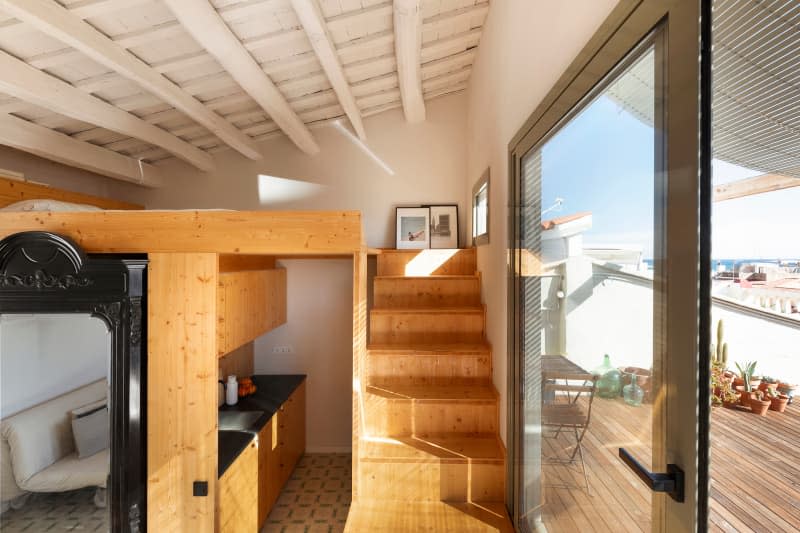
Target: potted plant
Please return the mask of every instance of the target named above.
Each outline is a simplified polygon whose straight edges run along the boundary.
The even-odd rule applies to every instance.
[[[765,394],[761,391],[755,390],[757,391],[753,391],[749,400],[749,404],[751,411],[755,414],[762,416],[766,416],[766,413],[769,408],[771,404],[771,400],[765,397]]]
[[[770,404],[769,409],[781,413],[785,411],[789,398],[788,396],[780,393],[774,388],[768,388],[766,392],[766,397],[770,400]]]
[[[722,391],[721,402],[723,407],[731,409],[735,408],[740,402],[741,395],[733,390],[730,385]]]
[[[797,388],[797,384],[791,384],[783,382],[778,383],[777,391],[780,393],[786,395],[789,399],[788,403],[791,404],[793,400],[793,397]]]
[[[763,376],[760,384],[759,389],[766,392],[768,388],[777,389],[778,384],[778,380],[772,377],[768,376]]]
[[[739,372],[739,380],[734,381],[734,385],[737,391],[742,393],[741,399],[742,405],[748,405],[750,397],[750,394],[744,394],[752,392],[752,377],[757,363],[754,361],[749,361],[742,364],[737,362],[736,366]],[[737,386],[737,381],[741,384]],[[742,387],[741,391],[739,391],[739,387]]]

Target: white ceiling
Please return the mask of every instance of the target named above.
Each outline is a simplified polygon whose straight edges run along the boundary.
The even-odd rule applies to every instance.
[[[207,50],[195,40],[162,0],[0,0],[0,49],[10,55],[9,62],[19,60],[150,124],[209,154],[231,148],[219,136],[187,114],[126,77],[67,44],[35,23],[15,12],[24,22],[10,15],[15,5],[68,9],[60,19],[91,26],[179,88],[255,141],[283,134],[267,112]],[[210,0],[213,9],[275,86],[291,110],[307,127],[347,116],[293,6],[293,0]],[[402,106],[395,45],[394,23],[396,4],[410,4],[405,0],[343,0],[313,0],[322,17],[359,114],[364,117]],[[465,90],[489,6],[488,0],[421,0],[418,18],[422,43],[419,58],[419,82],[425,100]],[[13,96],[0,91],[0,115],[7,114],[143,162],[157,164],[174,156],[174,150],[146,135],[134,136],[98,126],[97,121],[80,120],[34,98]]]

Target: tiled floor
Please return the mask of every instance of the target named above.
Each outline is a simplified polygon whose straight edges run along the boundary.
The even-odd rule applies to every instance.
[[[260,533],[331,533],[343,531],[351,500],[351,454],[315,454],[303,456],[272,510]]]
[[[0,532],[5,533],[17,533],[21,532],[30,533],[72,531],[91,532],[103,532],[108,531],[108,509],[97,508],[94,503],[95,488],[89,488],[63,493],[44,493],[32,494],[22,508],[18,510],[10,509],[0,515]]]
[[[273,508],[260,533],[292,533],[296,532],[313,533],[331,533],[343,531],[351,501],[351,454],[312,454],[302,458]],[[71,531],[92,532],[103,532],[108,530],[107,509],[98,509],[93,502],[95,489],[91,488],[64,493],[44,494],[33,494],[22,509],[16,510],[10,509],[0,516],[0,532],[5,533],[33,533]]]

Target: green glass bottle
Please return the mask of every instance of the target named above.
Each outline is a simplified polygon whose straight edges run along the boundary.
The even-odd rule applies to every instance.
[[[635,374],[630,374],[631,378],[631,382],[623,388],[623,398],[626,403],[633,406],[641,406],[644,395],[644,390],[637,384],[638,376]]]
[[[622,385],[621,372],[611,365],[609,354],[605,354],[603,364],[592,371],[594,375],[598,376],[596,383],[597,393],[600,397],[607,398],[618,398],[622,390]]]

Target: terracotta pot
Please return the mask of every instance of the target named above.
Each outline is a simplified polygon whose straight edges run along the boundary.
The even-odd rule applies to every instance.
[[[764,392],[766,392],[768,388],[768,384],[765,382],[761,382],[758,386],[758,390],[760,390]]]
[[[735,391],[740,394],[740,404],[745,407],[749,406],[750,399],[752,395],[752,391],[745,391],[743,385],[735,386]]]
[[[752,379],[750,382],[751,389],[755,390],[759,389],[761,382],[761,380],[759,379]]]
[[[759,400],[755,398],[750,398],[749,403],[750,408],[753,413],[762,416],[766,416],[766,413],[769,408],[771,404],[771,400]]]
[[[741,377],[735,376],[733,380],[733,386],[735,387],[742,386],[744,385],[744,381]]]
[[[785,411],[787,404],[789,400],[789,397],[785,395],[781,395],[777,398],[772,398],[770,404],[769,409],[781,413]]]

